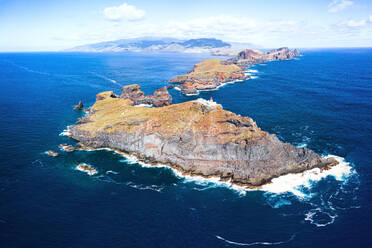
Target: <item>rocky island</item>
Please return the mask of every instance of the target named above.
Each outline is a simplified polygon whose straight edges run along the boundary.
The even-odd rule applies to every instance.
[[[182,83],[179,88],[180,88],[182,93],[190,95],[195,94],[202,90],[210,90],[215,89],[227,82],[238,80],[244,80],[250,77],[246,76],[243,69],[233,63],[226,63],[218,59],[210,59],[199,63],[194,66],[193,70],[186,75],[179,76],[171,80],[170,79],[170,83]]]
[[[185,174],[207,177],[219,177],[223,180],[236,184],[251,187],[258,187],[269,182],[274,178],[290,173],[297,173],[314,168],[329,168],[339,163],[332,158],[323,158],[311,150],[304,148],[298,148],[290,144],[282,142],[274,135],[261,130],[251,118],[241,116],[225,110],[220,104],[202,99],[170,105],[165,104],[161,107],[151,108],[138,105],[141,101],[132,100],[129,93],[138,91],[138,86],[132,86],[128,88],[124,87],[120,98],[111,91],[99,93],[96,97],[96,103],[88,109],[87,115],[76,124],[68,127],[69,137],[78,140],[81,147],[88,149],[109,148],[127,154],[131,154],[148,163],[152,164],[163,163]],[[134,95],[142,99],[143,95],[135,93]]]
[[[238,53],[238,55],[225,61],[217,59],[209,59],[194,65],[194,67],[188,74],[179,76],[169,81],[170,83],[181,84],[176,88],[179,88],[183,94],[190,95],[196,95],[201,91],[217,89],[219,87],[227,83],[249,79],[251,77],[245,74],[246,67],[257,63],[261,63],[278,60],[288,60],[300,55],[299,51],[296,49],[292,51],[286,47],[275,49],[265,53],[258,50],[246,49]]]

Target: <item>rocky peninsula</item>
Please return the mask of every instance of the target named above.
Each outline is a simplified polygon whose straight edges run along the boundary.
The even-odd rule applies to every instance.
[[[143,107],[136,102],[137,97],[133,100],[128,95],[128,89],[139,88],[133,86],[129,88],[124,88],[120,98],[111,91],[99,93],[96,97],[96,103],[90,107],[86,115],[76,124],[68,127],[70,137],[79,141],[80,147],[89,149],[108,148],[127,154],[133,154],[143,161],[153,164],[162,163],[180,171],[184,174],[207,177],[217,177],[235,184],[251,187],[258,187],[269,182],[274,178],[290,173],[297,173],[314,168],[328,168],[339,163],[331,158],[325,159],[307,148],[298,148],[290,144],[282,142],[274,135],[261,130],[251,118],[241,116],[225,110],[220,104],[202,99],[170,105],[165,104],[161,107],[153,108]],[[138,97],[142,99],[142,93]]]
[[[299,51],[296,49],[293,51],[286,47],[275,49],[265,53],[258,50],[246,49],[239,52],[237,56],[227,60],[211,59],[195,64],[193,69],[185,75],[178,76],[168,82],[181,85],[177,86],[183,94],[190,95],[196,95],[201,91],[217,89],[219,87],[227,83],[249,79],[251,77],[245,74],[246,67],[258,63],[263,63],[278,60],[288,60],[300,55]]]
[[[195,94],[202,90],[212,90],[217,88],[227,82],[230,82],[236,80],[244,80],[249,78],[249,76],[246,76],[243,69],[233,63],[226,63],[218,59],[209,59],[194,65],[193,70],[186,75],[182,75],[170,80],[170,83],[174,83],[183,84],[179,86],[182,93],[190,95]]]

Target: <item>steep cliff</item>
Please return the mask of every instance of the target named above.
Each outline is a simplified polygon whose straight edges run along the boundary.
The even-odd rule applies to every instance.
[[[90,109],[88,114],[77,124],[69,127],[70,137],[79,141],[82,146],[97,148],[112,148],[128,153],[133,153],[145,161],[152,163],[164,163],[187,174],[205,176],[203,177],[218,176],[225,180],[229,180],[233,183],[249,186],[259,186],[268,182],[273,178],[289,173],[300,172],[316,167],[329,167],[338,163],[332,159],[323,159],[313,151],[305,148],[297,148],[290,144],[281,142],[276,136],[261,130],[251,118],[245,117],[223,110],[222,106],[214,102],[201,99],[157,108],[135,107],[130,99],[117,98],[112,92],[104,92],[97,95],[97,101]]]

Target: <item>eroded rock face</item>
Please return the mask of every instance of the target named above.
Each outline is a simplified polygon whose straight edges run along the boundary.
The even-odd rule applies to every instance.
[[[122,88],[122,94],[121,92],[120,98],[124,99],[128,99],[132,101],[134,105],[141,105],[139,104],[151,105],[155,107],[159,107],[171,105],[172,103],[172,98],[168,91],[166,87],[165,87],[155,90],[154,94],[145,96],[144,92],[142,92],[139,85],[135,84],[133,85],[126,86]]]
[[[218,176],[237,184],[252,186],[257,186],[267,183],[273,178],[290,173],[301,172],[315,167],[326,168],[338,164],[334,159],[323,159],[316,153],[306,148],[298,148],[290,144],[281,142],[276,136],[261,130],[251,118],[240,116],[228,111],[223,110],[222,106],[212,101],[200,100],[186,102],[158,108],[134,107],[131,100],[111,97],[110,91],[99,94],[102,98],[95,103],[86,117],[88,121],[68,127],[72,138],[79,140],[82,145],[95,148],[110,148],[135,154],[147,162],[158,162],[166,164],[187,174],[205,176],[203,177]]]

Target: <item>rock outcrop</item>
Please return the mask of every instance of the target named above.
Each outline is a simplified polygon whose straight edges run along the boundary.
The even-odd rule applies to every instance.
[[[242,67],[242,66],[251,65],[257,63],[263,63],[271,61],[282,60],[287,60],[292,59],[296,56],[300,56],[300,54],[298,50],[297,49],[293,50],[293,51],[286,47],[282,47],[284,48],[274,49],[266,53],[262,53],[262,52],[258,50],[246,49],[238,53],[238,55],[231,59],[227,60],[228,63],[232,63]]]
[[[77,165],[76,169],[80,171],[84,172],[91,176],[96,174],[99,172],[91,166],[85,163],[79,163],[81,164]]]
[[[281,142],[276,136],[261,130],[251,118],[241,116],[225,110],[218,104],[212,101],[200,99],[158,108],[150,108],[134,106],[132,100],[122,98],[112,97],[112,92],[102,92],[95,104],[90,109],[83,122],[69,127],[70,137],[79,141],[83,148],[109,148],[136,155],[141,159],[149,163],[164,163],[186,174],[195,175],[206,177],[217,176],[224,180],[229,180],[233,183],[252,187],[256,187],[268,183],[271,179],[285,174],[300,172],[317,167],[322,168],[328,168],[339,163],[333,159],[324,159],[314,152],[306,148],[298,148],[290,144]],[[141,97],[141,93],[134,91],[125,91],[124,94],[129,93]]]
[[[72,109],[77,110],[82,110],[84,107],[82,101],[80,100],[78,104],[74,106],[74,108]]]
[[[50,156],[55,157],[59,156],[59,153],[54,151],[49,150],[45,152],[46,154]]]
[[[80,149],[79,147],[75,147],[71,145],[65,144],[61,144],[57,146],[62,150],[66,152],[72,152]]]
[[[144,92],[142,92],[139,85],[136,84],[132,85],[126,86],[122,88],[122,92],[119,98],[128,99],[132,101],[134,105],[141,105],[139,104],[151,105],[155,107],[159,107],[171,105],[172,103],[172,98],[168,91],[166,87],[165,87],[155,90],[153,95],[149,95],[145,96]]]
[[[240,52],[233,58],[223,61],[216,59],[209,59],[194,65],[194,69],[188,73],[189,74],[178,76],[168,82],[173,83],[180,84],[179,88],[183,94],[192,95],[198,94],[200,91],[211,90],[215,89],[224,84],[230,82],[249,79],[251,77],[243,73],[247,66],[260,63],[277,60],[288,60],[300,55],[298,50],[296,49],[292,51],[286,47],[283,48],[275,49],[265,53],[258,50],[246,49]]]
[[[250,77],[246,76],[243,69],[239,67],[232,63],[226,63],[218,59],[209,59],[194,65],[193,70],[186,75],[179,76],[169,81],[170,83],[174,83],[181,84],[179,87],[182,93],[190,95],[193,94],[198,94],[199,91],[208,90],[212,90],[217,88],[225,83],[230,82],[237,80],[244,80]]]

